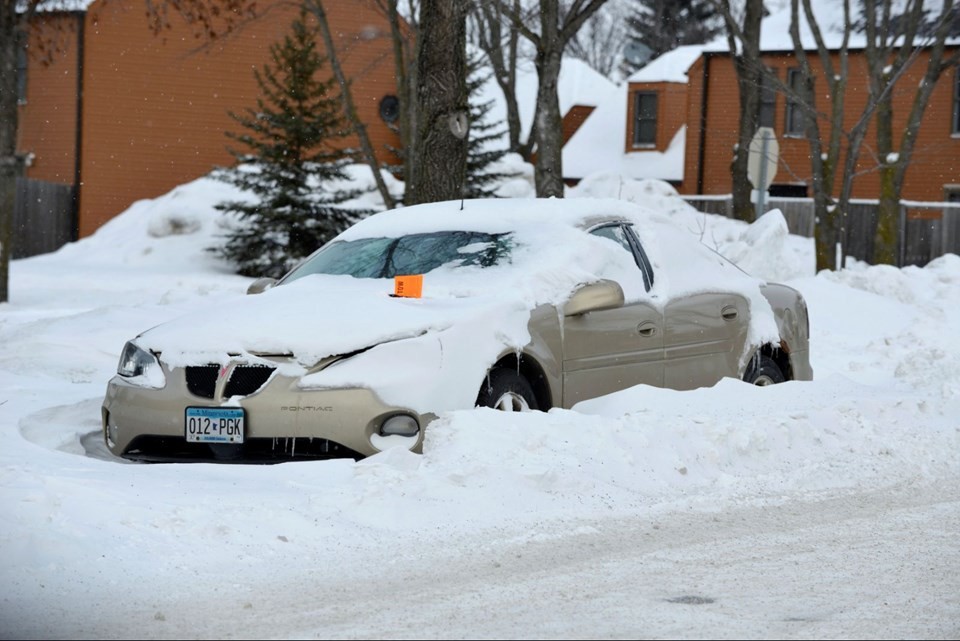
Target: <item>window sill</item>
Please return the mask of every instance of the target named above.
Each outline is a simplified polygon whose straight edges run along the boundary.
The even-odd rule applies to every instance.
[[[640,150],[644,151],[655,150],[657,145],[654,143],[649,144],[633,144],[631,148],[632,150],[636,151]]]

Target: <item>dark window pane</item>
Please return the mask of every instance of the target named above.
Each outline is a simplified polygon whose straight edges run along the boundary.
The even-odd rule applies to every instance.
[[[633,145],[651,145],[656,143],[657,115],[657,94],[650,92],[637,92],[635,96],[634,113],[634,128]]]
[[[22,32],[18,32],[17,37],[18,44],[17,49],[16,67],[17,77],[17,92],[18,101],[25,102],[27,97],[27,63],[28,65],[26,46],[26,35]]]
[[[960,133],[960,67],[955,71],[954,78],[953,124],[952,131],[954,133]]]
[[[760,111],[759,116],[759,125],[774,128],[775,124],[776,89],[773,80],[761,75]]]
[[[797,135],[803,134],[804,128],[801,107],[795,99],[788,97],[787,101],[785,119],[785,133]],[[801,94],[803,91],[803,78],[799,69],[790,69],[788,72],[788,84],[792,94]]]

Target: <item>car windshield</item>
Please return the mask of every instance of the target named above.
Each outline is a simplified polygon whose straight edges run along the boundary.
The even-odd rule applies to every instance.
[[[350,275],[359,278],[392,278],[397,275],[424,274],[443,266],[454,267],[474,266],[485,267],[508,262],[513,243],[511,233],[492,234],[482,232],[444,231],[409,235],[397,238],[367,238],[332,242],[308,258],[285,277],[282,282],[288,282],[313,274]]]

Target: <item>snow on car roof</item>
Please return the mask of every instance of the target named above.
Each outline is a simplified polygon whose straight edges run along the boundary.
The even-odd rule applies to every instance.
[[[537,198],[495,199],[457,200],[425,204],[386,211],[369,216],[341,234],[340,239],[349,240],[372,237],[395,237],[409,234],[456,230],[496,233],[511,231],[530,225],[561,225],[578,228],[606,218],[635,218],[643,215],[657,217],[656,213],[631,203],[613,199],[580,198],[576,199]]]

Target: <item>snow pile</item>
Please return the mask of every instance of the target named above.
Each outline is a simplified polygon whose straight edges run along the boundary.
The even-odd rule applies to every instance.
[[[825,591],[813,610],[790,583],[821,593],[838,575],[816,573],[824,549],[836,547],[836,536],[878,521],[848,510],[902,482],[902,497],[924,487],[956,487],[960,465],[960,367],[960,257],[947,255],[922,268],[865,267],[813,275],[812,243],[784,242],[784,256],[756,249],[756,263],[794,256],[810,269],[788,283],[802,292],[810,309],[812,381],[758,389],[731,379],[689,393],[639,387],[549,413],[511,414],[478,409],[445,413],[429,428],[422,456],[394,450],[367,459],[263,466],[127,464],[106,454],[100,432],[101,398],[126,339],[181,313],[213,309],[241,298],[249,279],[234,276],[205,249],[218,230],[213,204],[226,195],[221,184],[200,179],[157,201],[139,203],[95,234],[55,253],[12,262],[11,301],[0,308],[0,493],[5,525],[0,531],[0,620],[8,637],[230,637],[257,636],[306,637],[461,636],[436,633],[439,603],[461,604],[441,576],[475,551],[484,567],[484,602],[511,603],[544,578],[545,567],[564,566],[577,555],[605,577],[624,560],[604,555],[604,531],[635,548],[662,522],[703,530],[695,544],[677,545],[668,537],[642,555],[641,578],[654,580],[643,568],[667,566],[671,590],[695,595],[717,565],[698,573],[683,569],[714,553],[716,518],[791,513],[775,533],[784,545],[766,555],[745,547],[742,554],[759,557],[762,603],[730,593],[718,608],[680,611],[632,636],[674,636],[691,621],[698,636],[710,636],[720,612],[747,612],[726,620],[740,636],[883,636],[862,622],[904,620],[935,636],[949,636],[956,618],[956,582],[923,580],[908,582],[910,601],[892,609],[883,590],[864,595],[866,568],[835,592]],[[745,238],[746,225],[690,211],[660,183],[626,185],[707,244],[777,243],[782,231],[774,216]],[[406,588],[395,569],[415,565],[432,583],[419,583],[416,628],[382,627],[365,634],[362,614],[337,615],[353,594],[342,587],[362,584],[382,600],[358,605],[366,615],[382,611],[391,595],[373,589],[391,578]],[[905,542],[923,537],[926,546],[913,557],[951,564],[957,559],[949,525],[956,522],[956,504],[943,499],[913,511],[886,511],[882,517]],[[538,593],[537,608],[568,613],[571,590],[592,607],[584,623],[620,636],[637,629],[636,608],[609,620],[612,611],[578,590],[583,575],[574,573]],[[789,525],[826,508],[841,513],[812,556],[790,544],[803,534]],[[561,614],[503,634],[477,618],[474,636],[561,635],[574,620]],[[153,236],[161,219],[173,215],[200,223],[193,233]],[[308,590],[330,595],[319,616],[296,599]],[[557,557],[526,559],[538,541],[561,547]],[[935,519],[944,525],[941,541],[917,529]],[[784,615],[794,612],[809,618],[783,624]],[[511,581],[526,563],[534,563],[531,573]],[[656,592],[642,603],[666,607]],[[778,266],[754,264],[761,273]]]

